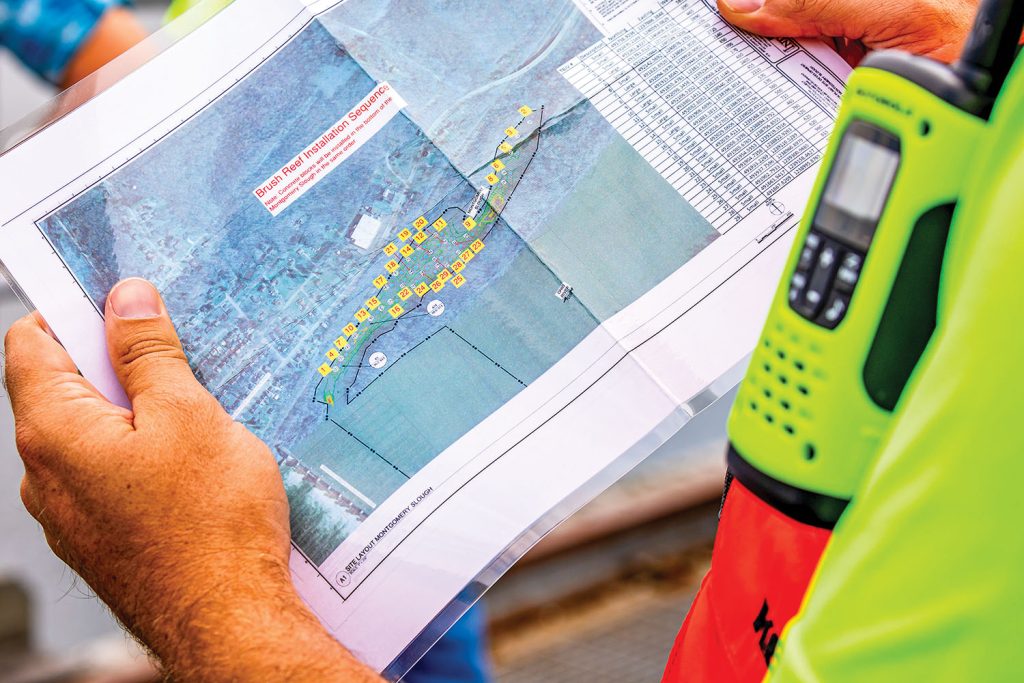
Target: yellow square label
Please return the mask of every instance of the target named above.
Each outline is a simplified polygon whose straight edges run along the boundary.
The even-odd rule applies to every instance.
[[[334,344],[340,351],[348,346],[348,342],[344,337],[340,337],[334,341]]]
[[[391,256],[395,254],[398,249],[394,243],[390,243],[384,247],[383,251],[387,256]]]
[[[406,241],[413,235],[412,231],[407,228],[401,231],[398,236],[401,241]]]
[[[337,350],[333,349],[329,349],[325,354],[328,359],[332,361],[338,359],[340,355]]]
[[[452,277],[452,273],[447,269],[445,269],[438,274],[437,279],[444,283]]]
[[[506,154],[512,153],[513,149],[512,145],[507,142],[504,142],[499,145],[499,150]]]
[[[398,261],[392,260],[385,264],[385,268],[390,274],[394,274],[399,268]]]
[[[466,263],[472,260],[475,256],[474,252],[470,249],[465,249],[460,255],[460,260]]]
[[[492,173],[486,176],[486,181],[492,186],[498,183],[500,179],[496,174]]]
[[[422,232],[418,232],[413,237],[414,241],[418,244],[422,244],[428,237],[427,233]]]
[[[468,230],[472,230],[476,227],[477,223],[473,218],[467,217],[463,222],[464,227]]]
[[[460,274],[453,277],[452,284],[457,288],[461,288],[466,281],[465,277]]]
[[[343,328],[343,333],[346,337],[350,337],[355,334],[358,328],[354,323],[350,323]]]
[[[402,306],[398,304],[393,305],[388,311],[391,316],[396,319],[401,316],[405,312]]]
[[[422,230],[424,228],[428,225],[428,220],[423,215],[414,221],[413,226],[415,228],[418,230]]]
[[[470,246],[470,247],[474,253],[480,253],[484,248],[484,243],[480,240],[475,240]]]
[[[530,116],[533,112],[532,108],[528,106],[524,105],[517,110],[522,116],[526,117]]]
[[[465,263],[459,259],[452,264],[451,269],[456,273],[460,273],[465,267]]]
[[[415,251],[412,246],[407,244],[403,246],[400,252],[402,256],[407,258],[411,256]]]
[[[412,290],[408,287],[403,287],[398,293],[399,298],[404,301],[408,300],[413,294]]]
[[[517,129],[513,127],[509,127],[504,131],[507,136],[511,138],[517,137],[519,133]]]
[[[373,285],[378,288],[382,288],[386,285],[388,280],[385,275],[381,275],[373,280]]]
[[[496,159],[491,163],[491,167],[496,171],[501,171],[505,169],[505,164],[500,160]]]
[[[379,308],[381,303],[379,299],[375,296],[376,297],[372,297],[366,301],[366,305],[367,309],[372,310]]]
[[[415,286],[414,291],[416,295],[421,297],[425,295],[431,289],[424,281],[419,284]]]
[[[324,377],[326,377],[332,373],[332,367],[328,364],[325,363],[318,368],[318,372]]]
[[[365,309],[361,309],[355,313],[355,317],[357,321],[362,322],[367,321],[370,317],[369,312]]]
[[[436,293],[441,291],[445,287],[445,283],[439,279],[434,280],[430,286],[431,290]]]
[[[439,232],[445,229],[448,225],[445,219],[439,218],[433,223],[433,227]]]

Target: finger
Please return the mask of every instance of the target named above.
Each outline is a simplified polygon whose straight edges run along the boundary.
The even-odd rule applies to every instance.
[[[771,37],[837,37],[861,41],[870,49],[895,48],[949,62],[957,56],[971,25],[976,6],[972,1],[922,0],[908,4],[899,0],[883,0],[867,3],[856,0],[718,0],[719,9],[726,20],[747,31]]]
[[[37,312],[33,312],[14,322],[9,329],[5,338],[6,372],[8,384],[35,373],[69,373],[77,374],[77,368],[63,347],[56,341],[42,317]]]
[[[838,53],[850,66],[855,68],[861,63],[868,53],[866,46],[862,42],[846,39],[836,39],[841,41],[836,48]]]
[[[48,324],[45,320],[40,312],[37,310],[31,312],[31,316],[37,323],[49,336],[55,340],[57,340],[57,338]]]
[[[110,293],[106,303],[106,330],[108,347],[114,371],[122,384],[137,416],[147,403],[173,401],[183,395],[201,389],[190,368],[180,342],[161,297],[153,285],[143,279],[131,278],[118,283]]]
[[[44,409],[48,406],[65,409],[70,419],[84,411],[88,419],[95,419],[95,415],[88,415],[90,408],[102,408],[104,412],[125,412],[117,410],[98,393],[92,385],[81,377],[76,366],[65,350],[41,324],[41,316],[30,314],[16,321],[9,329],[5,338],[5,382],[16,420],[26,417],[26,412],[32,409]],[[74,411],[66,409],[69,402],[75,402]]]
[[[718,0],[719,9],[723,17],[733,25],[756,34],[773,37],[843,37],[860,38],[860,27],[864,26],[863,13],[872,11],[871,5],[854,0]]]

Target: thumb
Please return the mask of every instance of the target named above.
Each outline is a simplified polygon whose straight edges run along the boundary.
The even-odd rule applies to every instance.
[[[859,37],[859,26],[864,22],[861,16],[868,7],[863,3],[852,0],[718,0],[718,7],[723,17],[732,24],[746,31],[770,37]]]
[[[198,386],[162,299],[153,285],[139,277],[120,281],[107,296],[105,321],[108,349],[114,370],[137,414],[145,401],[177,398],[194,386]]]

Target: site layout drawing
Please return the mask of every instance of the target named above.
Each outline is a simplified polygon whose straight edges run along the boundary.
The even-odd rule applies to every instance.
[[[239,0],[104,94],[0,156],[5,185],[19,203],[0,214],[0,259],[22,293],[39,308],[86,375],[115,401],[121,399],[103,350],[101,312],[107,291],[122,277],[143,276],[160,287],[197,376],[232,416],[262,438],[277,456],[292,512],[293,572],[300,592],[331,631],[372,665],[396,677],[478,593],[478,588],[564,515],[656,447],[729,383],[752,345],[792,228],[811,186],[846,72],[840,60],[819,45],[757,39],[729,28],[705,0],[623,2],[614,25],[596,25],[574,0],[454,3],[443,8],[391,0]],[[23,176],[9,170],[30,169],[57,150],[65,156],[61,170]],[[195,80],[172,77],[202,64]],[[98,133],[80,142],[83,126]]]

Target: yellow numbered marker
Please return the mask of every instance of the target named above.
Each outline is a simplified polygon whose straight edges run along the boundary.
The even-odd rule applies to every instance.
[[[390,243],[383,248],[385,255],[390,256],[394,255],[398,249],[394,243]]]
[[[527,117],[531,115],[534,111],[528,106],[524,105],[517,110],[522,116]]]
[[[329,349],[325,354],[328,359],[332,361],[338,359],[340,355],[337,350],[333,349]]]
[[[457,260],[452,264],[451,268],[455,273],[459,273],[465,268],[465,264],[462,260]]]
[[[408,244],[403,246],[400,252],[402,256],[407,258],[411,256],[415,251],[413,247]]]
[[[504,142],[499,145],[499,150],[506,154],[512,153],[513,149],[512,145],[507,142]]]
[[[390,308],[388,312],[392,317],[397,319],[399,317],[405,312],[401,305],[396,304]]]
[[[452,277],[452,273],[447,269],[445,269],[438,274],[437,279],[444,283]]]
[[[348,345],[348,341],[344,337],[340,337],[334,341],[335,346],[340,350],[345,349]]]
[[[424,228],[428,225],[428,220],[423,215],[414,221],[413,226],[415,228],[418,230],[422,230]]]
[[[392,260],[385,264],[385,269],[389,272],[387,273],[393,274],[399,269],[399,265],[397,261]]]
[[[467,217],[463,222],[464,227],[468,230],[472,230],[476,227],[477,223],[472,217]]]
[[[367,309],[372,310],[377,309],[381,303],[379,299],[375,296],[376,297],[372,297],[366,301],[366,305]]]
[[[414,241],[418,244],[422,244],[429,236],[424,232],[417,232],[414,237]]]
[[[480,240],[475,240],[470,246],[473,252],[479,254],[484,248],[484,243]]]
[[[470,249],[465,249],[460,255],[460,260],[466,263],[472,260],[475,256],[474,252]]]
[[[425,295],[429,290],[430,292],[430,287],[424,282],[420,282],[414,289],[415,294],[421,297]]]
[[[437,293],[441,291],[445,286],[445,283],[439,279],[434,280],[430,286],[431,290]]]
[[[324,377],[326,377],[332,373],[332,368],[329,364],[325,363],[318,368],[318,372]]]
[[[407,228],[401,231],[398,236],[401,241],[406,241],[413,235],[412,231]]]
[[[367,321],[370,317],[369,312],[365,309],[361,309],[355,313],[355,319],[361,323]]]
[[[446,228],[448,224],[443,218],[439,218],[433,223],[433,227],[439,232],[440,232]]]
[[[465,277],[460,274],[453,277],[452,284],[457,288],[461,288],[466,281]]]
[[[346,337],[350,337],[355,334],[358,328],[354,323],[350,323],[343,329],[343,333]]]
[[[403,301],[408,300],[413,294],[412,290],[408,287],[403,287],[398,293],[399,298]]]
[[[383,287],[387,284],[387,279],[385,275],[381,275],[373,280],[373,285],[379,289]]]
[[[509,127],[504,131],[507,136],[511,138],[517,137],[519,133],[517,129],[513,127]]]
[[[492,173],[486,176],[487,182],[492,186],[498,183],[500,179],[496,174]]]
[[[496,159],[491,163],[491,167],[496,171],[501,171],[505,169],[505,164],[500,160]]]

